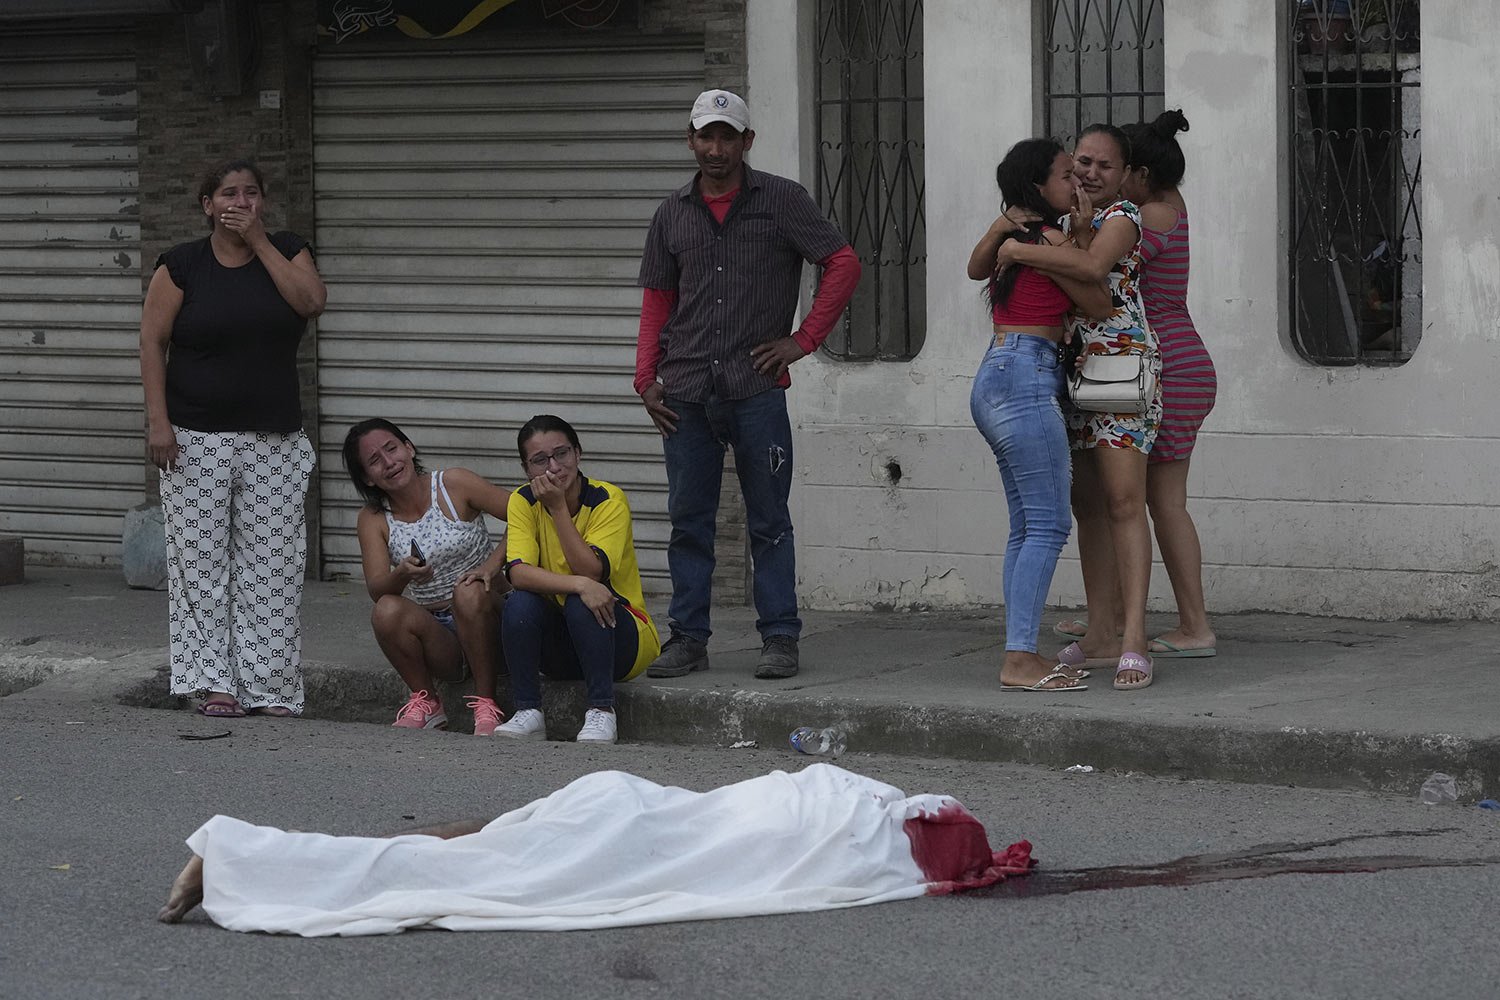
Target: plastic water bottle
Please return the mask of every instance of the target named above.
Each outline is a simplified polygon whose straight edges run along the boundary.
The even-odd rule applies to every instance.
[[[1434,772],[1422,785],[1419,794],[1419,801],[1426,805],[1437,805],[1456,802],[1457,796],[1456,781],[1453,776],[1440,772]]]
[[[796,729],[790,734],[789,741],[791,748],[803,754],[836,758],[846,750],[846,734],[841,728],[831,727],[820,729],[804,726]]]

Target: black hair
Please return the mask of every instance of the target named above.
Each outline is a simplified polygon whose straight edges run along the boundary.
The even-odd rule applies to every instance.
[[[1050,138],[1033,138],[1018,142],[1009,149],[996,168],[996,181],[1005,207],[1019,206],[1042,216],[1044,220],[1055,220],[1060,213],[1044,199],[1039,186],[1046,183],[1058,155],[1066,153],[1061,144]],[[1018,278],[1018,267],[1010,267],[992,278],[986,290],[991,307],[1005,306]],[[1011,234],[1004,238],[1013,238],[1025,243],[1041,242],[1044,223],[1028,223],[1024,231]]]
[[[211,198],[221,185],[227,175],[240,171],[249,171],[264,195],[267,190],[263,175],[257,165],[251,160],[244,158],[235,158],[217,164],[205,174],[200,184],[198,195],[198,206],[201,211],[203,198]],[[213,228],[214,223],[211,215],[207,220],[209,228]]]
[[[1130,148],[1126,163],[1131,168],[1145,167],[1148,171],[1146,179],[1149,187],[1153,192],[1178,185],[1185,174],[1185,157],[1175,136],[1179,132],[1189,132],[1189,123],[1180,110],[1166,110],[1150,123],[1142,122],[1127,126],[1125,130],[1129,138]]]
[[[564,434],[577,453],[582,451],[578,436],[571,424],[559,417],[547,413],[534,416],[521,427],[517,436],[518,455],[522,463],[526,464],[525,444],[536,435],[549,432],[558,432]]]
[[[1131,163],[1131,140],[1125,131],[1114,125],[1100,122],[1096,122],[1085,127],[1078,135],[1079,141],[1092,134],[1105,134],[1115,141],[1120,150],[1122,162],[1126,164]]]
[[[412,464],[415,472],[419,474],[426,472],[420,460],[415,457],[416,447],[398,426],[385,418],[370,418],[353,425],[346,434],[342,448],[342,458],[344,467],[356,489],[372,510],[388,510],[388,498],[386,493],[369,483],[363,461],[358,452],[360,442],[363,437],[376,430],[385,430],[404,444],[412,445],[414,455]]]

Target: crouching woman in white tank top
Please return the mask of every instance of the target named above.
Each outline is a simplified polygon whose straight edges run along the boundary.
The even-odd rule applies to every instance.
[[[509,586],[503,572],[505,548],[492,541],[483,514],[505,521],[511,491],[492,484],[471,471],[460,467],[426,473],[409,438],[391,421],[373,417],[350,428],[343,446],[343,464],[365,503],[356,522],[366,585],[374,604],[372,626],[381,649],[412,693],[393,724],[401,728],[446,728],[447,718],[437,693],[437,681],[461,682],[466,662],[474,677],[474,694],[465,699],[474,716],[474,735],[489,736],[504,717],[494,699],[500,651],[500,607]]]

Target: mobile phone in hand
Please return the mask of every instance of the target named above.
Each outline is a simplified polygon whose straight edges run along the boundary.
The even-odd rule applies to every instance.
[[[425,557],[417,542],[413,539],[410,546],[410,554],[418,566],[425,566]]]

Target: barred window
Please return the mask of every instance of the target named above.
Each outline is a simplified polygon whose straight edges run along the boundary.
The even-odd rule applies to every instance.
[[[908,360],[916,356],[924,343],[926,314],[922,20],[923,0],[817,0],[815,107],[818,205],[849,239],[863,266],[863,276],[848,309],[823,346],[831,355],[846,360]]]
[[[1321,365],[1401,364],[1412,356],[1421,334],[1420,36],[1418,0],[1285,0],[1290,24],[1287,33],[1290,100],[1290,260],[1291,332],[1294,345],[1308,360]]]
[[[1162,0],[1041,0],[1040,43],[1040,133],[1070,144],[1084,127],[1099,122],[1121,125],[1152,120],[1163,110],[1164,62]]]

